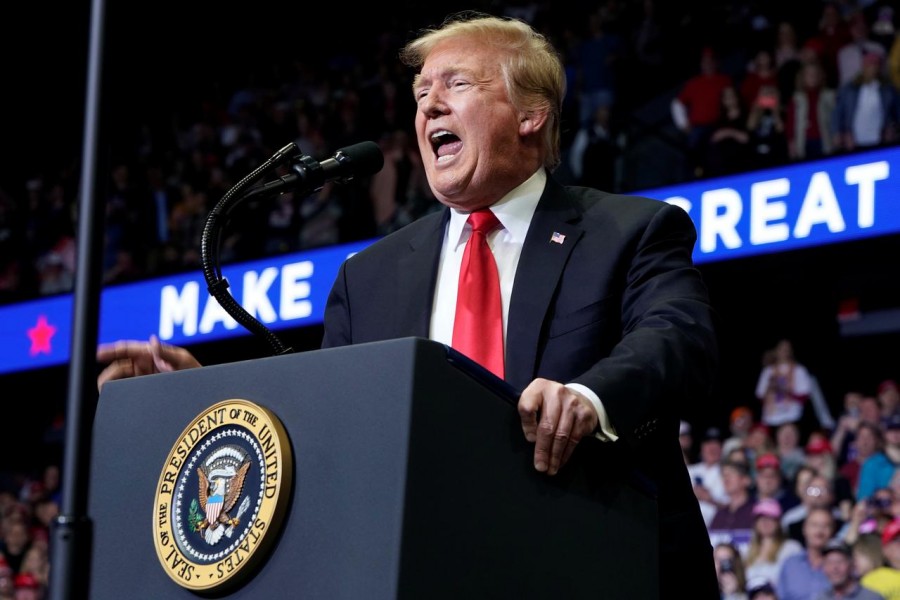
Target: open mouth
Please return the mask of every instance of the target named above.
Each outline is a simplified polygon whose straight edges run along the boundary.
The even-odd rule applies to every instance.
[[[462,141],[454,134],[446,130],[441,130],[432,134],[430,138],[433,150],[439,163],[448,161],[460,151],[462,147]]]

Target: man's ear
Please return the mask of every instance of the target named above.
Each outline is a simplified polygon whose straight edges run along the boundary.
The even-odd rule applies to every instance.
[[[519,135],[524,136],[528,136],[540,132],[547,122],[548,118],[548,111],[539,109],[520,113]]]

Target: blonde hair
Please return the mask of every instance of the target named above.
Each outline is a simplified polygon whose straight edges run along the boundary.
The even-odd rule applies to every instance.
[[[559,54],[547,38],[519,19],[492,16],[474,11],[463,11],[447,18],[440,27],[427,29],[418,37],[408,43],[400,52],[400,60],[408,66],[419,69],[436,46],[450,39],[466,38],[477,44],[488,45],[504,52],[500,67],[510,102],[517,110],[528,113],[545,111],[547,115],[546,125],[543,129],[544,166],[551,171],[560,164],[560,137],[562,103],[566,92],[566,82],[564,68]]]

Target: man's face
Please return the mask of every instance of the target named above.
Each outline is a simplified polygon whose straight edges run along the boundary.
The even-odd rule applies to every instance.
[[[707,464],[714,464],[720,461],[722,454],[722,443],[716,439],[710,439],[702,442],[701,447],[700,456],[702,461]]]
[[[803,535],[808,549],[816,548],[819,549],[824,547],[833,534],[834,522],[832,517],[824,510],[818,509],[813,511],[808,515],[803,524]]]
[[[761,497],[773,497],[780,488],[782,483],[782,479],[779,469],[771,467],[767,467],[757,471],[756,477],[756,481],[758,492]]]
[[[823,571],[830,583],[834,586],[840,586],[847,582],[850,576],[852,563],[850,558],[841,552],[835,551],[831,551],[824,557],[823,564]]]
[[[488,46],[473,44],[471,40],[452,40],[439,44],[427,57],[414,86],[417,109],[415,124],[418,142],[428,180],[434,194],[443,204],[467,211],[486,207],[501,199],[505,194],[532,174],[539,165],[524,154],[521,134],[527,126],[509,100],[500,68],[501,52]]]

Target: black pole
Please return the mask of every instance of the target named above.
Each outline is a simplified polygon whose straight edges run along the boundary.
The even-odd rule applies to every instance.
[[[91,428],[97,399],[95,354],[98,340],[99,309],[102,284],[101,254],[102,250],[104,219],[104,202],[95,202],[96,156],[100,103],[104,0],[92,0],[86,98],[80,188],[76,276],[73,302],[71,356],[67,402],[65,450],[63,460],[61,509],[52,529],[51,545],[50,598],[55,600],[88,598],[92,529],[87,510]]]

